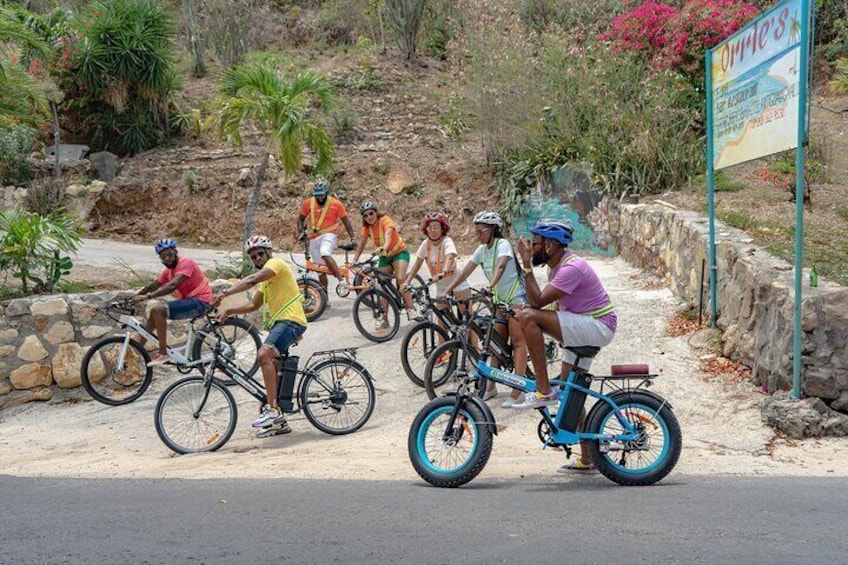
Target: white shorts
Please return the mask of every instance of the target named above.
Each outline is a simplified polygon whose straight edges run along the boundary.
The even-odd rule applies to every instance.
[[[334,233],[326,233],[310,239],[309,246],[309,250],[313,262],[318,265],[324,265],[323,256],[332,255],[336,247],[338,235]]]
[[[563,340],[562,359],[563,363],[573,364],[576,359],[575,354],[564,348],[565,346],[578,347],[583,346],[604,347],[612,341],[615,333],[597,319],[586,315],[560,311],[557,312]],[[581,358],[579,368],[587,370],[591,367],[593,359],[587,358]]]

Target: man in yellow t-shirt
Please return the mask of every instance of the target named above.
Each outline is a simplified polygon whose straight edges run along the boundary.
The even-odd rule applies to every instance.
[[[346,210],[341,201],[334,197],[329,195],[329,183],[324,179],[319,179],[314,183],[311,196],[302,203],[298,218],[297,227],[299,236],[305,233],[309,239],[309,252],[315,264],[326,265],[339,282],[343,280],[343,275],[332,255],[337,243],[339,226],[343,223],[352,243],[355,242],[354,231]],[[320,273],[319,280],[324,287],[328,290],[328,279],[326,274]]]
[[[263,321],[266,329],[269,333],[257,356],[263,376],[267,400],[259,418],[252,425],[260,430],[255,434],[259,437],[289,433],[291,429],[278,405],[277,392],[278,356],[288,352],[290,346],[298,340],[306,330],[307,322],[302,305],[302,297],[292,270],[286,262],[272,256],[272,243],[266,236],[254,235],[246,240],[244,248],[258,271],[242,279],[230,288],[214,297],[214,305],[218,306],[224,297],[242,292],[259,283],[259,291],[250,303],[221,311],[218,320],[223,321],[231,315],[248,313],[263,308]]]

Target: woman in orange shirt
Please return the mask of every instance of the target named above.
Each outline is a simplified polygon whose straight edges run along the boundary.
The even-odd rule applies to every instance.
[[[378,265],[379,270],[394,274],[399,288],[401,288],[405,279],[410,256],[404,241],[400,235],[396,225],[390,217],[378,211],[376,204],[367,200],[359,207],[363,220],[363,226],[360,239],[354,254],[354,263],[358,262],[360,256],[370,238],[380,250]],[[409,292],[401,292],[410,319],[417,315]]]

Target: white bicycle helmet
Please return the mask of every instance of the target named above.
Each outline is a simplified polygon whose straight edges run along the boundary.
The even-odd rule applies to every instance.
[[[502,221],[501,217],[498,213],[490,211],[482,211],[477,214],[474,219],[473,223],[477,224],[494,225],[492,226],[502,227]]]
[[[261,248],[272,249],[272,244],[269,238],[261,235],[253,235],[246,240],[244,244],[244,251],[247,252],[254,248]]]

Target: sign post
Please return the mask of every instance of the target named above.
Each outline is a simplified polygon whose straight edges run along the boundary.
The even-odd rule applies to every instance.
[[[801,343],[801,315],[803,255],[804,146],[807,136],[807,101],[810,76],[809,69],[810,33],[812,18],[810,0],[785,0],[706,53],[707,127],[707,168],[710,271],[711,325],[716,328],[717,308],[717,274],[714,219],[714,175],[717,170],[790,149],[796,148],[795,287],[794,326],[793,397],[800,397]]]

